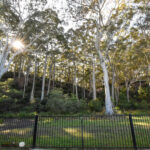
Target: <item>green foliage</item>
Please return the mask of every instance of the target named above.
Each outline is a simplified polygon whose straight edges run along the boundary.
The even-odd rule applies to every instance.
[[[34,112],[31,112],[21,111],[19,112],[14,112],[16,113],[12,112],[2,113],[1,112],[0,117],[9,118],[14,118],[19,117],[17,118],[22,118],[35,117],[35,115],[38,113]],[[3,120],[2,119],[2,121],[3,121]]]
[[[140,104],[138,106],[142,109],[148,109],[149,108],[149,104],[144,100],[142,100]]]
[[[138,98],[142,100],[142,101],[148,99],[148,96],[150,96],[149,93],[149,89],[145,87],[139,87],[138,92]]]
[[[50,94],[48,99],[47,100],[46,106],[45,107],[46,111],[49,111],[55,113],[59,113],[57,114],[64,112],[65,112],[65,96],[64,98],[62,90],[57,89],[53,89],[55,90],[52,90]]]
[[[0,119],[0,124],[2,124],[4,120],[5,119]]]
[[[21,110],[27,105],[27,101],[26,103],[22,98],[22,91],[15,88],[14,87],[15,82],[14,79],[10,78],[8,78],[8,79],[2,82],[0,82],[0,113],[3,113],[11,111],[16,112]]]
[[[76,98],[72,97],[71,98],[67,95],[63,95],[63,90],[61,89],[53,89],[50,94],[47,100],[47,102],[44,108],[42,109],[52,113],[56,114],[75,113],[76,113],[85,111],[87,108],[87,103],[86,105],[85,101],[81,100],[77,100]]]
[[[91,100],[88,104],[90,110],[93,111],[98,112],[102,111],[102,107],[103,109],[102,105],[102,101],[98,100]]]
[[[144,87],[139,87],[138,91],[137,92],[139,93],[133,93],[133,90],[132,92],[133,88],[130,92],[131,93],[133,94],[130,94],[130,100],[129,102],[127,101],[126,90],[127,89],[123,88],[120,90],[119,102],[118,106],[122,109],[130,110],[139,109],[148,109],[149,107],[148,99],[149,95],[148,88]],[[134,90],[135,91],[135,88]]]
[[[130,109],[132,107],[130,102],[127,101],[126,90],[125,88],[122,88],[119,95],[119,102],[118,106],[122,109]]]

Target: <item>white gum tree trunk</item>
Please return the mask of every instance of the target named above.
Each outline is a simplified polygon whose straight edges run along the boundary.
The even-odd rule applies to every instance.
[[[34,97],[35,85],[36,79],[37,65],[37,56],[35,56],[35,63],[34,74],[32,86],[31,94],[30,99],[30,103],[33,103],[34,101]]]
[[[78,100],[78,87],[77,74],[76,64],[74,60],[74,79],[75,89],[76,97]]]
[[[93,65],[92,75],[92,79],[93,83],[92,81],[93,91],[93,100],[96,100],[97,96],[96,98],[96,87],[95,74],[95,59],[93,55],[92,61]]]
[[[45,88],[45,79],[46,75],[47,63],[47,55],[46,53],[44,65],[44,70],[43,75],[42,84],[41,97],[41,102],[44,98]]]
[[[4,74],[8,71],[8,67],[10,66],[5,66],[9,52],[10,52],[10,48],[7,44],[8,44],[8,40],[6,44],[1,55],[0,56],[0,80]],[[8,48],[7,49],[7,47],[8,47]],[[8,63],[8,65],[9,65],[9,64]]]
[[[111,115],[115,112],[113,112],[113,107],[110,94],[109,82],[108,71],[106,65],[104,56],[103,56],[101,51],[100,48],[100,42],[99,44],[100,40],[100,33],[98,28],[97,30],[97,34],[95,44],[96,49],[98,53],[99,58],[101,67],[102,67],[103,75],[104,82],[105,92],[105,103],[106,113],[107,115]]]

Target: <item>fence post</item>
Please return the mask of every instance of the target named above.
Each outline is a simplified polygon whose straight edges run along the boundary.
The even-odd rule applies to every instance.
[[[35,148],[36,147],[36,143],[37,129],[38,119],[38,115],[36,115],[35,118],[34,126],[33,133],[33,143],[32,148]]]
[[[133,144],[135,150],[137,150],[136,138],[135,135],[133,123],[132,119],[132,115],[130,114],[129,113],[129,118],[131,131]]]
[[[81,128],[82,140],[82,149],[84,149],[84,144],[83,131],[83,118],[81,118]]]

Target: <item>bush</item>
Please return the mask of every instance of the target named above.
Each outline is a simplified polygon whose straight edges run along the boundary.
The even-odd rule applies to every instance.
[[[67,100],[65,104],[66,112],[64,113],[77,113],[86,111],[88,107],[84,100]]]
[[[16,112],[16,113],[13,113],[13,112],[2,113],[2,114],[0,114],[0,116],[1,118],[29,118],[29,117],[35,117],[36,114],[38,114],[36,112],[30,112],[30,113],[23,111],[18,112],[18,113]],[[0,121],[2,121],[0,120]],[[1,122],[0,123],[1,123]]]
[[[142,100],[139,106],[140,106],[141,109],[148,109],[149,107],[148,103],[144,100]]]
[[[6,91],[8,93],[6,94],[13,98],[22,99],[22,91],[21,91],[14,89],[10,89]]]
[[[140,87],[139,86],[138,93],[138,98],[143,101],[144,100],[148,100],[149,95],[150,97],[149,93],[149,89],[148,88]]]
[[[78,100],[74,97],[70,97],[67,95],[63,95],[63,93],[62,89],[55,89],[51,91],[49,96],[47,100],[45,101],[47,101],[45,106],[43,106],[43,110],[44,110],[51,113],[58,114],[74,113],[81,112],[85,111],[87,108],[87,104],[82,100]]]
[[[120,91],[119,98],[119,103],[118,104],[119,108],[124,109],[135,109],[136,108],[136,104],[134,105],[133,101],[130,97],[130,101],[128,102],[126,93],[126,89],[124,88],[123,87]]]
[[[49,97],[48,96],[47,102],[45,106],[45,110],[50,112],[57,113],[59,113],[57,114],[61,113],[65,111],[65,96],[64,98],[63,93],[61,89],[55,89],[51,91]]]
[[[102,111],[102,107],[103,109],[102,105],[102,101],[98,100],[91,100],[88,104],[90,110],[93,111],[98,112]]]

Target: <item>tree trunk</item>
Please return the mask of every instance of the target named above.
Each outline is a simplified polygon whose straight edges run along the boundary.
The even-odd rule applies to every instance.
[[[75,87],[74,76],[72,78],[72,92],[74,96],[75,94]]]
[[[2,77],[8,71],[8,67],[5,66],[5,64],[7,60],[7,58],[10,51],[10,48],[8,44],[8,40],[7,40],[7,43],[2,51],[2,54],[0,55],[0,80]],[[8,38],[7,38],[8,39]]]
[[[20,79],[21,75],[21,74],[23,70],[24,61],[23,60],[21,55],[20,60],[20,64],[18,72],[18,79]]]
[[[16,77],[16,62],[14,62],[14,69],[13,76],[15,80]]]
[[[84,69],[85,67],[83,65],[83,86],[82,84],[83,90],[83,99],[85,99],[85,82],[84,77],[85,79],[85,73]]]
[[[35,80],[36,82],[35,78],[36,79],[37,65],[37,54],[35,57],[35,63],[34,74],[32,86],[31,94],[30,99],[30,103],[34,103],[34,99],[35,85]]]
[[[125,83],[126,87],[126,91],[128,103],[130,100],[130,95],[129,97],[130,93],[129,95],[130,91],[130,85],[129,81],[126,80]]]
[[[70,66],[68,66],[68,71],[67,78],[67,82],[70,83],[70,77],[71,75]]]
[[[31,65],[31,59],[29,59],[27,70],[27,81],[26,86],[28,86],[29,78],[30,69]]]
[[[93,91],[93,100],[96,100],[96,88],[95,75],[95,63],[94,56],[92,62],[93,60],[93,67],[92,76],[92,80],[93,82],[92,81]]]
[[[50,65],[49,70],[49,79],[48,86],[47,95],[49,95],[51,83],[51,76],[53,61]]]
[[[96,49],[98,53],[101,67],[102,67],[103,73],[104,82],[105,90],[105,100],[106,114],[111,115],[114,113],[113,111],[111,98],[110,94],[109,81],[108,73],[104,57],[102,54],[101,50],[100,49],[100,43],[99,45],[100,40],[100,36],[99,29],[97,29],[97,34],[95,44]]]
[[[114,94],[114,90],[115,78],[115,71],[113,66],[112,79],[112,100],[116,99],[115,98]]]
[[[27,72],[26,72],[24,85],[23,98],[25,97],[26,88],[28,85],[29,72],[30,72],[31,61],[29,60],[27,68]]]
[[[148,82],[149,88],[150,86],[150,64],[148,62],[147,71]]]
[[[78,85],[77,76],[76,65],[75,61],[73,62],[74,66],[74,79],[75,91],[76,97],[78,100]]]
[[[55,86],[55,55],[54,57],[54,61],[53,74],[53,90]]]
[[[44,69],[42,82],[42,86],[41,97],[41,102],[44,98],[45,86],[45,79],[47,66],[47,53],[45,57]]]
[[[76,97],[78,100],[78,83],[77,78],[76,65],[75,67],[75,76],[74,81],[75,79],[75,85]]]
[[[90,97],[92,93],[92,74],[90,74],[89,81],[89,95],[88,93],[89,97]]]
[[[113,90],[115,90],[115,93],[116,105],[118,105],[119,99],[119,87],[117,87]]]
[[[27,73],[25,76],[24,82],[24,86],[23,95],[23,99],[25,96],[25,94],[27,82]]]

